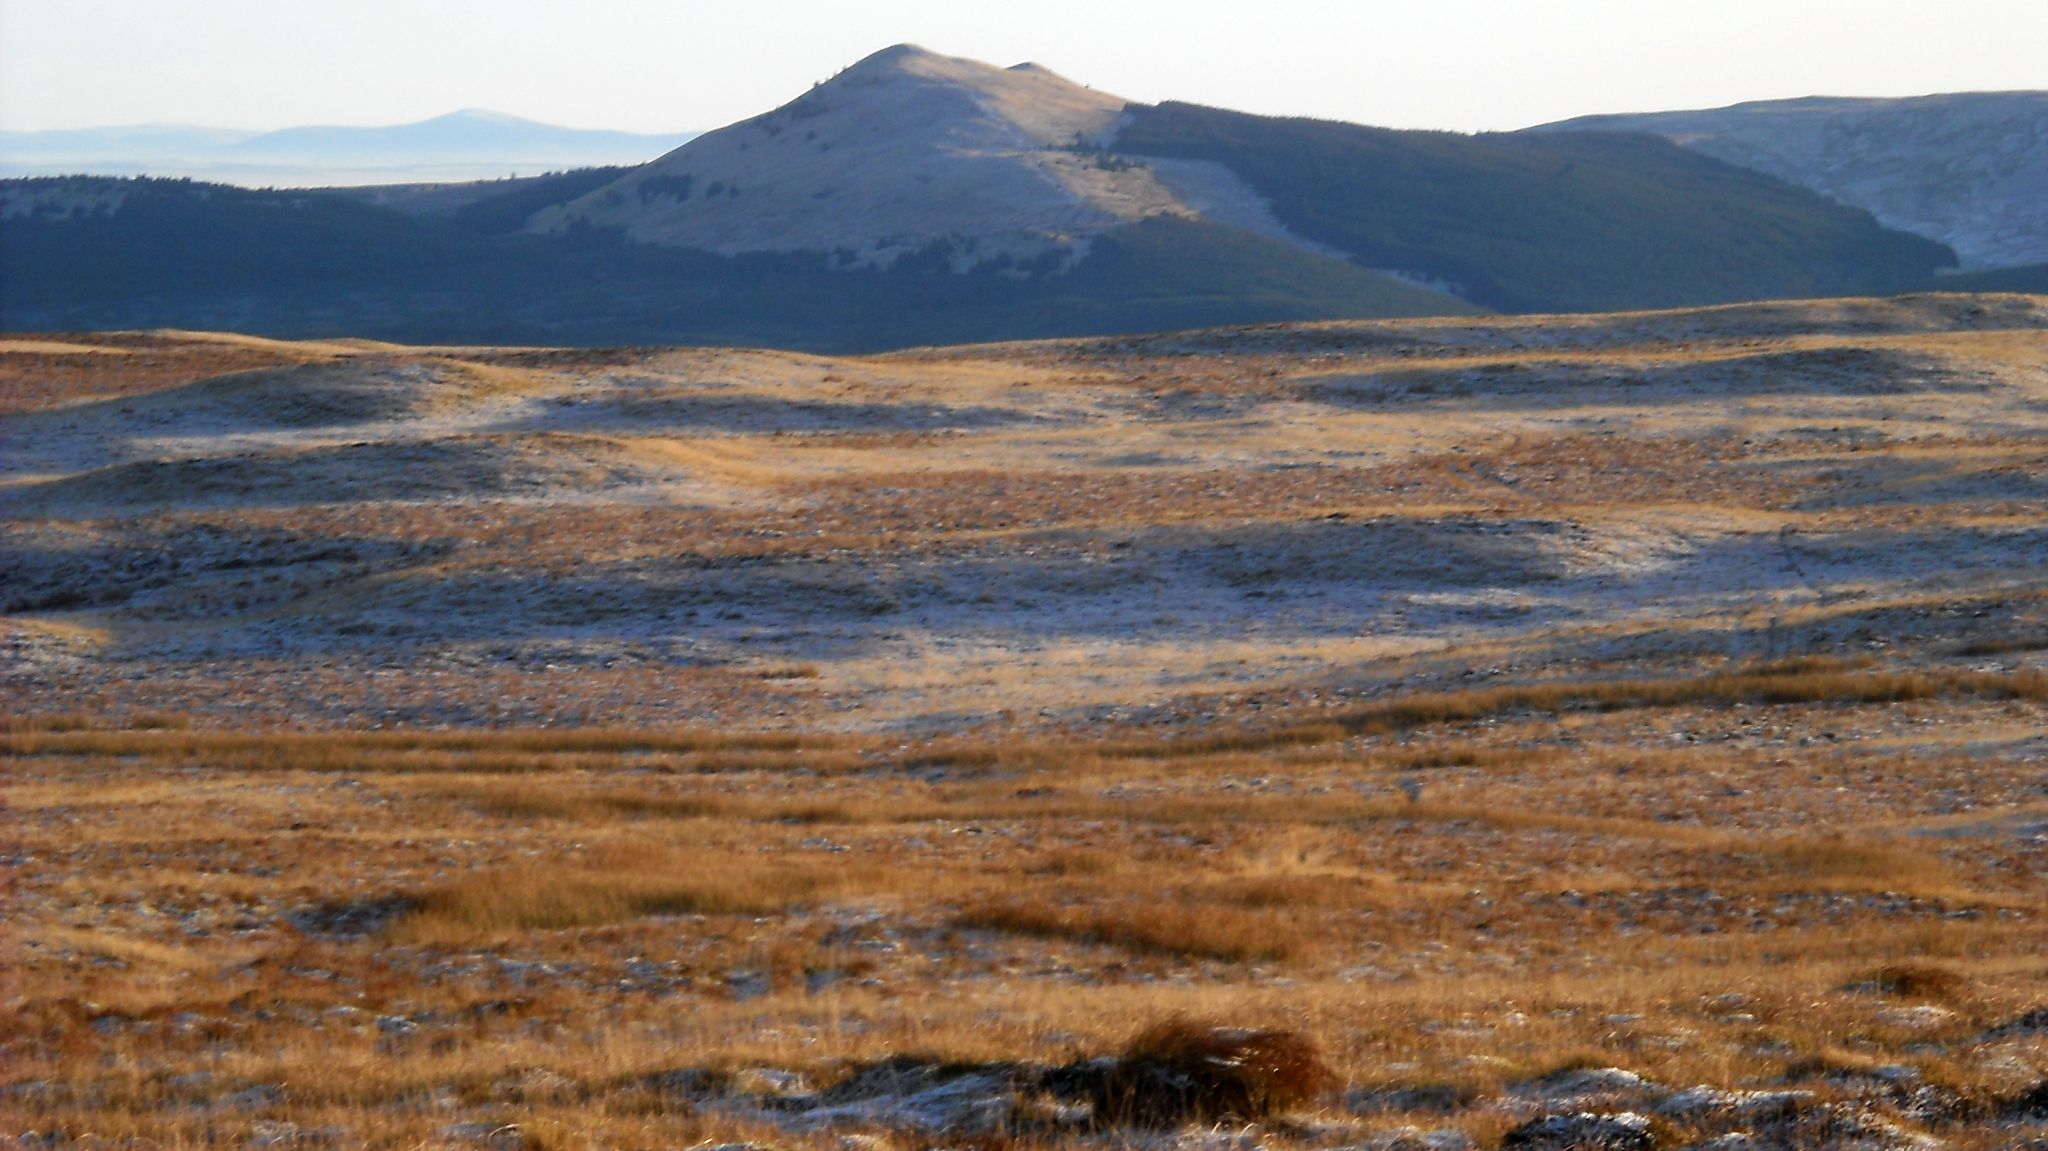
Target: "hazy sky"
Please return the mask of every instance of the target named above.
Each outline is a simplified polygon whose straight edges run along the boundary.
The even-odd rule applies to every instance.
[[[714,128],[777,105],[866,54],[900,41],[1005,65],[1032,59],[1074,79],[1137,101],[1179,99],[1265,113],[1310,115],[1382,125],[1474,130],[1517,127],[1582,113],[1696,107],[1810,94],[1877,95],[2048,87],[2048,0],[1432,0],[1325,2],[1302,0],[717,0],[0,0],[0,128],[37,129],[164,121],[257,129],[309,123],[391,124],[476,106],[565,125],[655,131]]]

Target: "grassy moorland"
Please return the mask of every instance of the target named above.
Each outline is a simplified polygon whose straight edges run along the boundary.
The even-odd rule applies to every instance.
[[[1012,1148],[1075,1146],[1276,1147],[2014,1148],[2048,1137],[2047,606],[2042,587],[2048,306],[2026,298],[1930,297],[1602,317],[1320,325],[834,359],[768,353],[400,347],[180,334],[54,335],[0,342],[6,948],[0,1018],[0,1137],[25,1146]]]
[[[1326,1146],[1415,1125],[1487,1144],[1575,1090],[1563,1072],[1619,1066],[1650,1082],[1593,1089],[1634,1108],[1693,1086],[1790,1092],[1967,1147],[2005,1147],[2041,1074],[2042,887],[2039,830],[2048,814],[2038,763],[1969,750],[2039,721],[2048,688],[2037,673],[1920,685],[1907,696],[1871,669],[1806,667],[1544,703],[1492,688],[1438,696],[1394,726],[1281,728],[1266,740],[1132,744],[1065,738],[742,737],[658,731],[270,735],[49,725],[6,735],[17,869],[9,1087],[22,1128],[200,1146],[287,1134],[363,1146],[416,1146],[509,1128],[523,1146],[669,1147],[709,1140],[831,1145],[840,1129],[878,1131],[905,1145],[959,1137],[1053,1143],[1100,1136],[1014,1083],[968,1114],[874,1093],[869,1113],[811,1124],[802,1092],[852,1080],[888,1059],[957,1076],[1112,1052],[1143,1026],[1178,1015],[1294,1030],[1317,1039],[1340,1081],[1265,1138]],[[1760,1124],[1729,1103],[1656,1116],[1661,1146]],[[1774,1119],[1791,1132],[1826,1120],[1791,1107]]]

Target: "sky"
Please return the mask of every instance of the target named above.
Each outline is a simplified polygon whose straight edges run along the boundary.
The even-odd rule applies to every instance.
[[[1581,114],[1699,107],[1807,95],[1886,96],[1969,90],[2048,89],[2048,0],[1433,0],[1325,2],[1306,0],[717,0],[0,0],[0,129],[30,130],[163,122],[258,130],[305,124],[397,124],[474,106],[565,126],[656,132],[712,129],[775,107],[865,55],[900,41],[1003,65],[1029,60],[1132,101],[1176,99],[1266,114],[1304,115],[1394,127],[1471,131],[1509,129]]]

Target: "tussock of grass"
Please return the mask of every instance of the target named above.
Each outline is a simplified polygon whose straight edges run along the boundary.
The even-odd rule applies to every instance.
[[[1296,1031],[1239,1029],[1176,1017],[1147,1027],[1134,1036],[1090,1090],[1094,1125],[1165,1129],[1195,1123],[1256,1122],[1305,1104],[1336,1086],[1338,1080],[1313,1042]]]
[[[573,866],[529,865],[481,873],[423,893],[389,931],[394,940],[411,943],[448,943],[529,931],[599,926],[662,914],[763,915],[776,913],[849,891],[876,878],[866,868],[764,860],[723,853],[614,848]]]
[[[668,796],[629,792],[593,793],[524,781],[446,789],[445,794],[489,815],[518,820],[556,819],[595,823],[619,818],[687,819],[717,817],[731,814],[731,802],[715,796]]]
[[[1122,861],[1110,852],[1076,849],[1063,849],[1048,853],[1027,866],[1027,873],[1036,876],[1068,878],[1091,878],[1111,874],[1121,869]]]
[[[956,812],[944,806],[925,801],[892,801],[855,795],[842,799],[787,799],[717,793],[673,794],[613,788],[600,791],[569,788],[523,778],[515,781],[466,784],[444,788],[441,793],[490,815],[520,820],[551,819],[596,823],[638,819],[682,820],[711,819],[805,826],[831,824],[848,825],[914,822]]]
[[[203,953],[185,948],[103,932],[59,927],[38,930],[33,937],[40,946],[66,950],[109,962],[144,968],[177,971],[202,971],[218,964]]]
[[[39,715],[16,715],[0,716],[0,735],[10,736],[46,733],[66,733],[92,730],[100,725],[96,717],[82,713],[68,712]],[[8,744],[30,744],[34,741],[18,741],[9,739]]]
[[[84,713],[74,712],[34,715],[0,716],[0,736],[106,731],[111,732],[156,732],[189,730],[192,725],[191,717],[178,713],[146,711],[134,713],[119,721]]]
[[[1919,963],[1885,964],[1858,976],[1845,985],[1845,990],[1860,991],[1888,997],[1940,1001],[1954,1001],[1968,990],[1969,980],[1949,968]]]
[[[1931,853],[1899,845],[1855,841],[1835,834],[1811,840],[1800,840],[1770,845],[1758,854],[1771,878],[1789,880],[1801,884],[1849,883],[1913,889],[1949,884],[1953,878],[1952,870]]]
[[[2048,631],[2035,631],[2008,636],[1980,639],[1959,644],[1954,650],[1956,655],[1967,658],[1975,658],[2048,649]]]
[[[956,927],[1002,931],[1027,936],[1105,945],[1156,954],[1231,962],[1252,962],[1284,959],[1306,953],[1312,940],[1308,931],[1281,913],[1162,899],[1140,904],[1074,905],[1025,896],[977,903],[952,917]]]
[[[1342,876],[1309,874],[1274,874],[1233,878],[1210,885],[1204,892],[1205,897],[1218,903],[1250,909],[1320,908],[1325,909],[1357,906],[1371,894],[1367,885],[1356,879]]]

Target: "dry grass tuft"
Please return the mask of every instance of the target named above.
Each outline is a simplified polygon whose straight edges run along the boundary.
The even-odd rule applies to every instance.
[[[1888,997],[1941,1001],[1955,1001],[1968,991],[1969,980],[1948,968],[1921,964],[1887,964],[1857,977],[1845,985],[1845,990],[1865,992]]]
[[[1967,658],[1976,658],[2048,649],[2048,632],[2034,631],[2005,636],[1985,638],[1961,643],[1953,649],[1956,655]]]
[[[620,847],[596,853],[588,860],[566,865],[529,865],[485,872],[428,891],[411,902],[410,910],[393,924],[389,933],[400,942],[448,944],[535,930],[558,930],[620,923],[651,915],[762,915],[779,913],[873,880],[864,869],[759,859],[724,853]]]
[[[1757,856],[1776,881],[1805,885],[1894,888],[1912,890],[1944,887],[1953,882],[1953,873],[1946,863],[1929,852],[1895,844],[1861,842],[1835,833],[1814,838],[1766,845]]]
[[[98,724],[94,717],[82,713],[67,712],[38,715],[14,715],[0,716],[0,734],[59,733],[85,731],[93,728]]]
[[[1034,937],[1097,944],[1161,955],[1235,962],[1278,961],[1307,953],[1314,940],[1311,932],[1285,914],[1164,899],[1146,903],[1102,906],[1061,904],[1030,895],[985,902],[965,909],[952,919],[956,927],[994,930]]]
[[[1338,1079],[1312,1041],[1293,1030],[1253,1030],[1220,1026],[1177,1016],[1145,1028],[1132,1038],[1114,1064],[1104,1071],[1091,1094],[1096,1125],[1167,1128],[1193,1123],[1254,1122],[1297,1108],[1336,1087]]]

